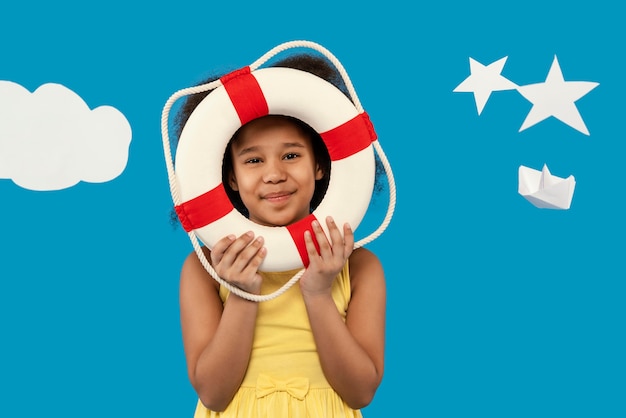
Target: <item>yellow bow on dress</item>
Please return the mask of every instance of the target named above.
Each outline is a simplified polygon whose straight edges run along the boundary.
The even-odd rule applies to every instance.
[[[286,392],[296,399],[303,400],[309,389],[309,379],[302,377],[290,378],[286,380],[278,380],[264,374],[260,374],[257,380],[256,393],[258,399],[278,391]]]

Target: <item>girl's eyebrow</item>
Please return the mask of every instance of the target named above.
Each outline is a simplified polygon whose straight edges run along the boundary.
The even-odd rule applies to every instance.
[[[290,142],[288,143],[283,143],[283,147],[286,148],[294,148],[292,147],[301,148],[306,148],[305,144],[304,144],[301,142]]]
[[[258,148],[259,147],[253,146],[251,147],[242,148],[238,153],[237,151],[237,156],[241,156],[247,154],[255,152]]]
[[[237,152],[237,156],[247,155],[246,154],[258,152],[259,148],[260,147],[254,145],[249,147],[243,148]],[[300,142],[287,142],[282,144],[282,147],[286,149],[291,148],[306,148],[305,144]]]

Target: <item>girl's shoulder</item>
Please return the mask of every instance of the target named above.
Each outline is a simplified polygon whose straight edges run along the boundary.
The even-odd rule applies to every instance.
[[[185,259],[182,266],[180,276],[180,283],[181,287],[192,287],[190,288],[207,287],[219,291],[219,284],[208,272],[202,264],[198,256],[195,251],[192,251]],[[206,260],[210,260],[210,250],[203,246],[202,249]]]
[[[349,258],[350,267],[351,271],[357,268],[366,267],[374,265],[382,265],[377,255],[368,249],[363,247],[361,247],[354,250],[353,251]]]
[[[376,254],[369,250],[363,247],[361,247],[354,250],[349,258],[349,266],[351,285],[352,288],[359,286],[364,282],[374,286],[384,286],[384,273],[382,263]]]

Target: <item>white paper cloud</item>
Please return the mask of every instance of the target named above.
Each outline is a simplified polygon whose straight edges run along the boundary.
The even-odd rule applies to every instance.
[[[65,189],[81,181],[95,183],[110,181],[120,175],[126,167],[132,134],[130,124],[121,112],[111,106],[101,106],[92,110],[77,94],[62,85],[50,83],[42,85],[32,93],[14,82],[0,80],[0,179],[9,179],[23,188],[39,191]]]

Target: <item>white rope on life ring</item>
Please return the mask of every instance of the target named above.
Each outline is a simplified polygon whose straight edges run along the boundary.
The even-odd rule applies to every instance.
[[[236,294],[252,301],[269,300],[283,293],[301,277],[303,269],[280,289],[269,295],[252,295],[220,279],[204,255],[198,242],[198,237],[210,248],[220,239],[229,234],[239,235],[249,230],[264,237],[268,252],[260,271],[285,271],[309,265],[303,238],[304,230],[309,229],[312,220],[333,216],[338,225],[348,222],[355,231],[365,214],[371,197],[375,175],[374,148],[383,163],[388,177],[391,195],[390,204],[386,219],[376,233],[380,234],[389,222],[395,203],[395,186],[389,165],[378,143],[373,129],[342,66],[327,50],[316,44],[304,41],[295,41],[277,46],[255,63],[211,83],[179,91],[170,97],[163,111],[162,120],[163,142],[171,190],[177,212],[205,269],[220,283]],[[237,130],[249,121],[269,114],[292,116],[308,124],[322,136],[331,156],[330,182],[324,199],[311,215],[303,220],[287,227],[270,227],[259,225],[247,219],[233,207],[223,189],[221,168],[223,156],[229,141]],[[352,102],[336,87],[324,80],[307,72],[286,68],[257,68],[281,50],[299,46],[313,48],[325,54],[338,69],[352,97]],[[176,154],[176,171],[173,165],[167,130],[170,108],[181,96],[212,90],[191,114],[182,131]],[[363,245],[367,239],[355,244],[355,248]],[[321,224],[327,234],[326,224],[322,220]]]

